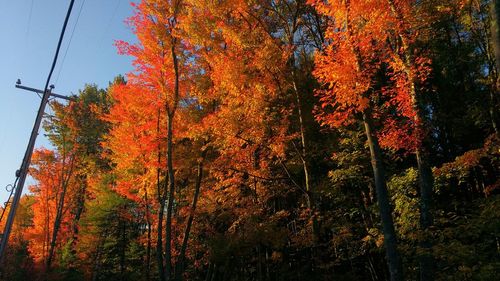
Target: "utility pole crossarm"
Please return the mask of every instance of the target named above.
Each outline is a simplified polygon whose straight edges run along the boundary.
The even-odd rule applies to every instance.
[[[25,86],[18,84],[16,84],[15,87],[21,89],[37,93],[42,94],[44,94],[44,91],[42,90],[37,89]],[[66,100],[70,101],[74,101],[75,99],[71,97],[66,96],[50,92],[50,96]],[[19,80],[18,82],[20,82]]]

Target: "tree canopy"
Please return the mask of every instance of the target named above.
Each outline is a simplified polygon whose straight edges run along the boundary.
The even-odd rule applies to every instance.
[[[53,147],[36,149],[29,172],[35,183],[23,197],[1,271],[0,280],[118,280],[295,281],[304,280],[495,280],[499,274],[500,204],[499,71],[500,41],[497,0],[416,1],[410,0],[222,0],[143,0],[133,3],[135,13],[126,21],[137,38],[136,44],[116,39],[117,52],[133,58],[133,71],[114,78],[105,89],[89,83],[68,103],[51,102],[54,114],[45,119],[44,127]]]

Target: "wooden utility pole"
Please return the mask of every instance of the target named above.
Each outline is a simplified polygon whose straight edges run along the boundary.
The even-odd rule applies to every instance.
[[[45,109],[49,99],[51,96],[66,99],[70,99],[70,98],[52,93],[54,86],[49,84],[55,67],[69,19],[75,0],[70,0],[70,2],[59,38],[56,50],[50,71],[45,84],[44,90],[40,90],[28,87],[22,86],[19,78],[16,83],[16,87],[22,89],[38,93],[43,94],[39,109],[37,114],[28,145],[20,169],[16,173],[16,180],[17,184],[15,187],[15,193],[10,208],[8,218],[5,225],[4,231],[0,236],[0,274],[2,270],[1,265],[5,256],[5,252],[12,227],[15,215],[20,199],[26,178],[28,173],[28,169],[30,164],[36,139],[41,123]]]
[[[71,98],[65,96],[52,93],[54,86],[52,85],[47,88],[49,89],[41,90],[32,88],[21,85],[21,81],[19,79],[16,83],[16,87],[24,90],[31,91],[36,93],[43,94],[39,109],[35,121],[24,157],[20,169],[16,171],[17,183],[15,190],[14,196],[10,205],[9,213],[7,219],[3,232],[0,238],[0,264],[2,263],[5,256],[5,252],[17,209],[19,204],[31,160],[35,143],[47,103],[50,97],[63,98],[61,99],[71,100]]]

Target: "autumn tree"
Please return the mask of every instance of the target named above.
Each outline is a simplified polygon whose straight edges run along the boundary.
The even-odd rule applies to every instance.
[[[297,244],[304,245],[308,256],[300,266],[306,266],[313,272],[314,256],[313,252],[315,236],[319,238],[314,222],[316,211],[312,210],[313,194],[311,184],[310,157],[307,146],[307,130],[315,125],[310,110],[311,89],[306,85],[313,79],[305,80],[301,73],[290,74],[299,71],[307,72],[313,61],[308,56],[304,42],[295,38],[307,33],[305,24],[300,23],[312,10],[301,1],[228,1],[217,3],[202,1],[192,1],[189,11],[190,20],[182,27],[187,28],[190,41],[200,49],[200,60],[206,63],[204,70],[210,80],[210,91],[202,97],[198,97],[203,107],[214,110],[204,122],[212,131],[215,146],[220,155],[215,161],[216,189],[224,195],[223,204],[229,206],[241,203],[241,213],[236,211],[235,226],[226,231],[218,230],[226,235],[239,235],[243,230],[236,225],[252,225],[253,216],[278,216],[280,209],[269,210],[268,206],[273,202],[288,199],[276,198],[287,192],[300,195],[294,201],[300,208],[299,216],[301,222],[300,231],[308,234]],[[258,245],[253,251],[254,256],[260,261],[262,253],[273,247]],[[312,29],[320,29],[318,22],[313,22]],[[217,199],[218,193],[207,195]],[[271,224],[263,223],[263,229]],[[211,261],[210,266],[218,267]],[[246,200],[234,200],[241,197]]]
[[[121,87],[122,91],[128,91],[132,94],[136,91],[147,91],[158,108],[158,122],[166,120],[166,143],[163,143],[161,137],[157,140],[159,148],[164,147],[165,155],[161,155],[158,149],[158,162],[165,158],[167,168],[157,167],[166,173],[166,186],[159,197],[158,222],[160,229],[164,209],[166,206],[165,233],[165,266],[163,270],[163,252],[161,231],[158,230],[157,252],[160,280],[170,280],[173,274],[172,265],[172,220],[175,194],[174,147],[174,120],[181,101],[187,98],[189,94],[189,78],[193,71],[193,64],[190,53],[190,49],[179,30],[178,25],[182,18],[185,7],[183,1],[160,1],[146,0],[135,5],[135,14],[128,21],[139,42],[133,45],[119,40],[117,44],[120,53],[134,57],[135,71],[129,75],[127,84]],[[120,91],[120,87],[114,91]],[[161,184],[159,179],[157,185]]]
[[[165,209],[160,205],[164,203],[164,194],[161,167],[166,163],[160,159],[160,153],[164,151],[160,144],[161,138],[166,130],[160,128],[160,124],[164,124],[164,118],[159,115],[162,105],[155,101],[156,97],[148,92],[143,90],[131,91],[131,84],[125,88],[125,84],[117,83],[110,90],[113,101],[113,105],[109,113],[105,118],[111,125],[111,129],[106,138],[104,145],[108,151],[108,157],[114,165],[113,171],[116,176],[115,189],[117,193],[138,203],[148,213],[146,218],[151,230],[153,222],[157,222],[157,254],[162,254],[163,216],[163,211],[156,211],[158,218],[153,221],[152,208]],[[152,239],[150,231],[147,243],[151,248]],[[153,203],[153,198],[157,198],[157,205]]]
[[[326,32],[326,37],[331,39],[331,43],[327,45],[324,52],[317,57],[317,64],[315,72],[316,77],[324,84],[326,89],[319,92],[322,110],[318,114],[318,119],[325,125],[333,127],[341,126],[353,122],[355,115],[361,113],[366,136],[369,145],[378,202],[384,235],[384,239],[391,280],[403,280],[401,260],[398,253],[396,236],[390,207],[382,158],[382,152],[373,120],[374,109],[374,100],[377,94],[376,75],[381,67],[382,60],[377,56],[382,52],[385,41],[383,27],[377,23],[386,16],[379,1],[368,1],[352,3],[348,1],[335,1],[328,4],[317,2],[313,3],[319,12],[334,19]]]
[[[109,161],[103,157],[103,150],[101,142],[108,129],[108,123],[101,120],[101,116],[109,110],[110,101],[106,91],[97,87],[97,85],[86,85],[83,89],[79,91],[78,95],[73,96],[71,102],[65,104],[54,101],[51,105],[54,113],[47,118],[44,125],[48,137],[59,153],[67,155],[72,162],[66,163],[66,172],[71,179],[70,185],[75,191],[67,196],[70,203],[66,216],[72,216],[71,231],[72,235],[66,247],[65,261],[69,275],[72,270],[77,272],[78,260],[76,253],[79,238],[80,220],[85,210],[85,204],[88,197],[88,187],[95,175],[109,169]]]
[[[116,42],[120,53],[134,58],[134,71],[116,78],[106,90],[87,84],[67,103],[52,102],[52,113],[46,116],[45,131],[54,148],[36,152],[31,169],[35,182],[23,200],[13,233],[17,238],[8,252],[1,273],[0,280],[200,280],[221,281],[377,280],[406,278],[425,280],[491,280],[498,276],[498,204],[500,159],[491,112],[497,79],[493,10],[490,0],[407,0],[327,1],[281,0],[167,1],[143,0],[133,4],[134,14],[127,22],[138,39],[137,43]],[[430,172],[423,188],[418,179]],[[52,256],[49,275],[46,271],[48,257]]]
[[[56,249],[60,249],[64,241],[71,236],[70,226],[71,218],[67,215],[72,201],[74,197],[75,189],[72,167],[74,167],[74,157],[66,155],[62,155],[53,151],[45,149],[36,151],[33,162],[34,166],[31,171],[32,177],[38,182],[29,189],[35,194],[36,201],[33,205],[34,212],[33,225],[33,251],[37,253],[36,261],[45,263],[45,271],[49,274]]]
[[[274,73],[278,87],[278,92],[283,100],[282,106],[293,112],[294,116],[290,118],[290,130],[296,134],[296,139],[289,142],[291,153],[295,154],[302,169],[300,184],[306,198],[307,207],[311,217],[312,239],[317,243],[319,238],[318,209],[314,206],[318,192],[313,187],[319,183],[312,180],[315,170],[310,163],[315,160],[311,149],[314,145],[313,136],[317,135],[317,127],[312,115],[312,107],[315,102],[311,85],[313,81],[310,73],[313,65],[313,52],[317,49],[321,49],[324,42],[323,27],[325,18],[320,16],[315,9],[302,0],[292,1],[260,1],[261,8],[246,11],[252,18],[256,19],[259,25],[269,37],[275,39],[269,42],[274,43],[286,61],[285,66]]]
[[[415,147],[413,148],[416,156],[419,178],[418,184],[420,193],[420,227],[424,236],[428,236],[426,232],[432,226],[431,207],[433,188],[433,177],[430,164],[429,145],[429,133],[427,118],[423,96],[426,92],[423,87],[430,72],[429,66],[431,62],[421,48],[417,47],[418,41],[418,33],[428,25],[431,18],[422,13],[417,13],[418,5],[412,1],[401,1],[387,0],[388,9],[392,12],[386,16],[387,22],[380,25],[385,25],[388,33],[387,38],[392,41],[392,49],[393,53],[389,58],[388,63],[392,69],[391,78],[395,84],[395,95],[401,97],[399,107],[402,114],[413,121],[411,125]],[[429,238],[422,238],[420,246],[428,252],[422,254],[420,264],[420,280],[433,280],[432,265],[433,267],[432,255],[429,251],[430,247]],[[396,38],[391,38],[392,27]]]

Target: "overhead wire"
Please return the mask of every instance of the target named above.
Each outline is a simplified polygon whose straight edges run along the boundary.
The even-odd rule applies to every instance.
[[[57,84],[62,70],[63,69],[65,60],[71,45],[74,34],[77,26],[86,0],[83,0],[80,6],[80,7],[75,23],[71,32],[70,39],[69,39],[67,47],[64,54],[59,68],[58,73],[56,77],[55,84]]]
[[[28,22],[26,32],[26,37],[27,39],[29,34],[31,23],[32,15],[34,3],[34,0],[31,0],[29,12],[28,17]]]
[[[57,45],[56,52],[54,56],[52,65],[48,76],[45,84],[44,91],[48,89],[50,81],[56,65],[61,47],[64,36],[69,19],[75,0],[71,0],[65,19],[59,38],[59,40]]]
[[[98,49],[99,52],[102,47],[103,42],[106,35],[110,29],[116,15],[120,6],[122,1],[121,0],[117,0],[117,2],[114,8],[110,18],[104,30],[104,31],[99,40]]]

